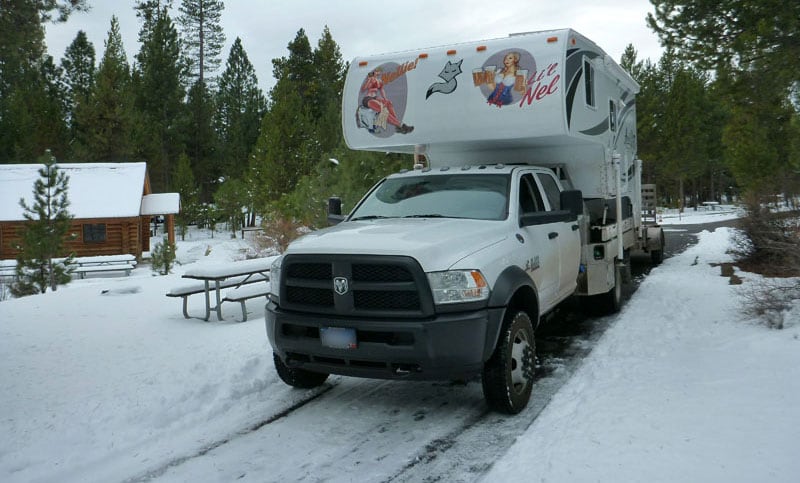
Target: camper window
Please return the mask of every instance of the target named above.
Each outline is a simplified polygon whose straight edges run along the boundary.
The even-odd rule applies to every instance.
[[[594,82],[594,70],[589,59],[584,59],[584,81],[585,95],[586,105],[590,107],[595,107]]]

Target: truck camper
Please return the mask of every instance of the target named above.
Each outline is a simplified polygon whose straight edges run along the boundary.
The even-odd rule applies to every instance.
[[[415,166],[378,182],[345,217],[334,202],[330,219],[341,220],[336,226],[308,234],[292,243],[272,267],[266,326],[278,375],[296,388],[320,386],[330,374],[389,379],[430,380],[468,380],[480,375],[485,399],[493,410],[514,414],[525,408],[532,390],[535,355],[534,332],[540,320],[570,296],[582,297],[586,304],[610,314],[620,309],[623,277],[632,251],[648,252],[654,264],[662,261],[664,238],[660,227],[642,223],[641,162],[636,156],[636,82],[594,43],[571,29],[514,34],[505,38],[353,59],[346,76],[342,107],[342,126],[350,149],[414,154]]]

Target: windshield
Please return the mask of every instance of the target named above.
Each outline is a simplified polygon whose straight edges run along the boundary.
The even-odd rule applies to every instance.
[[[508,209],[509,174],[437,174],[386,179],[364,200],[351,215],[350,220],[405,217],[435,217],[501,220],[506,218]]]

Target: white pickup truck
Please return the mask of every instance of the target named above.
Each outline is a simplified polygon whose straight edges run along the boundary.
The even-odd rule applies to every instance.
[[[272,267],[266,325],[277,372],[286,383],[298,387],[317,387],[331,374],[390,379],[467,380],[481,375],[485,398],[492,409],[514,414],[526,407],[532,389],[535,355],[534,331],[543,316],[574,294],[610,313],[620,308],[622,273],[633,249],[648,252],[657,264],[663,255],[663,234],[658,226],[643,224],[641,216],[641,163],[635,158],[635,82],[593,43],[569,29],[512,36],[508,38],[356,59],[347,74],[343,102],[343,127],[348,145],[354,149],[415,153],[415,167],[382,179],[344,218],[334,208],[331,218],[341,223],[297,239]]]

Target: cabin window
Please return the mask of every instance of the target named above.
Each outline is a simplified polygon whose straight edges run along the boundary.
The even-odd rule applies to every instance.
[[[584,81],[585,95],[586,105],[590,107],[595,107],[595,93],[594,91],[595,87],[594,70],[589,59],[584,59]]]
[[[616,132],[617,121],[616,116],[616,104],[613,100],[609,100],[609,128],[611,132]]]
[[[101,243],[106,241],[106,224],[82,224],[83,232],[83,239],[84,243]]]
[[[552,210],[561,210],[560,201],[560,191],[556,183],[554,176],[547,174],[538,173],[537,176],[540,182],[550,204]]]

